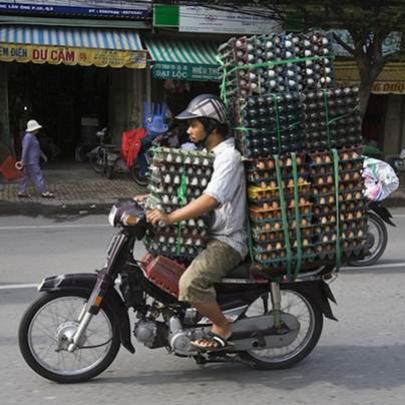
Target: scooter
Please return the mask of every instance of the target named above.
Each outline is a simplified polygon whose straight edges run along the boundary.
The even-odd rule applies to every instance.
[[[219,305],[232,324],[232,336],[227,347],[220,351],[204,351],[193,346],[191,342],[204,336],[210,328],[209,320],[201,317],[196,310],[187,303],[178,301],[176,296],[158,287],[158,279],[165,274],[157,271],[152,279],[146,262],[134,258],[133,254],[135,242],[143,239],[148,227],[142,207],[134,203],[125,206],[113,207],[109,216],[109,223],[120,230],[112,239],[107,250],[106,266],[94,273],[67,274],[45,278],[38,289],[40,295],[29,307],[22,318],[19,329],[19,347],[26,362],[36,373],[48,379],[62,383],[76,383],[88,380],[102,373],[116,357],[121,345],[131,353],[136,353],[131,341],[131,326],[128,312],[131,307],[135,313],[132,335],[149,349],[163,348],[169,353],[182,358],[193,358],[197,364],[225,362],[235,362],[259,369],[281,369],[290,367],[302,360],[315,348],[323,329],[323,317],[334,319],[329,301],[334,299],[329,287],[324,280],[333,273],[333,268],[316,268],[303,273],[294,282],[278,277],[271,278],[256,277],[250,271],[250,265],[247,261],[236,268],[216,286]]]

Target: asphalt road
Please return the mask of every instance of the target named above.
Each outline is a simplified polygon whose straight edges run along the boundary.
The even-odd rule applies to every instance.
[[[114,230],[106,224],[106,218],[101,216],[53,218],[0,217],[0,404],[41,405],[49,403],[94,404],[218,404],[262,404],[273,403],[278,405],[305,404],[402,404],[405,397],[405,329],[404,315],[405,291],[403,287],[405,280],[405,210],[397,209],[394,214],[398,227],[389,229],[390,242],[385,255],[378,266],[366,269],[344,269],[331,287],[339,304],[333,308],[339,322],[326,320],[322,337],[317,347],[308,358],[292,369],[280,371],[255,371],[242,365],[228,364],[197,366],[193,360],[173,357],[161,349],[149,350],[135,343],[137,354],[131,355],[122,348],[114,363],[99,377],[90,382],[72,386],[53,383],[39,377],[26,366],[18,350],[16,334],[20,317],[36,294],[34,286],[45,276],[69,272],[91,271],[104,263],[105,248]],[[141,247],[135,254],[142,254]]]

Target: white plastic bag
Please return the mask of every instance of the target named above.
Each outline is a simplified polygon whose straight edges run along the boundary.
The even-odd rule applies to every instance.
[[[365,184],[365,189],[364,194],[366,198],[372,201],[381,201],[388,197],[393,192],[399,188],[399,180],[392,167],[387,163],[377,159],[365,157],[363,167],[363,176]]]

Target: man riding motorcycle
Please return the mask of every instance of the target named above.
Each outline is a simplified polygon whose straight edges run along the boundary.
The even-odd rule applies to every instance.
[[[204,338],[193,341],[192,345],[206,351],[223,350],[228,344],[228,340],[231,335],[231,327],[217,304],[214,286],[231,270],[241,262],[247,256],[247,250],[245,230],[246,200],[245,196],[246,190],[244,171],[240,153],[236,150],[234,139],[228,135],[228,126],[226,108],[220,99],[213,95],[204,94],[198,96],[191,101],[186,110],[179,114],[176,118],[180,120],[187,120],[189,126],[187,132],[191,141],[195,144],[204,147],[215,155],[213,174],[209,183],[201,196],[187,205],[168,214],[156,209],[147,212],[147,220],[153,224],[163,222],[169,225],[200,216],[213,211],[214,216],[207,248],[196,257],[182,276],[179,283],[179,300],[191,303],[201,315],[206,316],[212,323],[211,331]]]

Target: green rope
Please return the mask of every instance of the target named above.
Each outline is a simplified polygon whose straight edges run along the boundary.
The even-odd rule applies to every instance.
[[[339,120],[347,117],[352,115],[355,112],[359,110],[359,106],[358,105],[354,107],[349,113],[343,114],[332,119],[328,121],[328,125]]]
[[[278,109],[277,96],[274,94],[272,94],[272,97],[275,109],[276,117],[276,128],[278,147],[278,153],[281,153],[281,147],[280,128],[279,113]]]
[[[247,207],[246,212],[247,210],[246,220],[247,224],[246,229],[247,227],[248,242],[248,246],[249,256],[252,263],[256,262],[255,261],[253,251],[253,241],[251,229],[250,218],[249,211]]]
[[[297,251],[297,255],[296,266],[294,275],[294,279],[297,276],[301,268],[302,260],[302,249],[301,228],[300,230],[301,220],[299,206],[299,200],[298,181],[297,179],[298,175],[296,153],[291,153],[292,161],[292,171],[294,182],[294,191],[295,213],[296,229]]]
[[[336,215],[336,271],[340,271],[339,270],[341,263],[341,243],[340,222],[340,214],[339,191],[339,170],[338,166],[339,162],[339,157],[338,153],[336,149],[332,149],[333,159],[334,180],[335,182],[335,193]]]
[[[277,180],[279,192],[279,196],[281,213],[285,240],[287,260],[287,275],[288,279],[291,279],[291,248],[289,236],[289,231],[287,219],[286,208],[286,204],[284,194],[284,190],[279,161],[279,155],[273,155],[273,159],[274,159],[277,176]]]
[[[325,117],[325,123],[327,136],[328,148],[331,148],[330,129],[328,103],[328,97],[327,90],[324,89],[323,92],[324,99]]]
[[[216,60],[218,61],[222,68],[224,72],[222,75],[222,78],[220,86],[220,97],[224,102],[225,105],[227,105],[226,86],[226,81],[227,71],[226,67],[224,63],[218,55],[216,55]]]
[[[183,174],[182,173],[180,184],[177,190],[177,198],[178,196],[180,206],[184,206],[187,202],[186,198],[187,186],[187,177]],[[176,245],[176,255],[178,256],[180,255],[181,245],[180,240],[181,236],[181,232],[182,226],[180,221],[178,224],[177,230]]]

